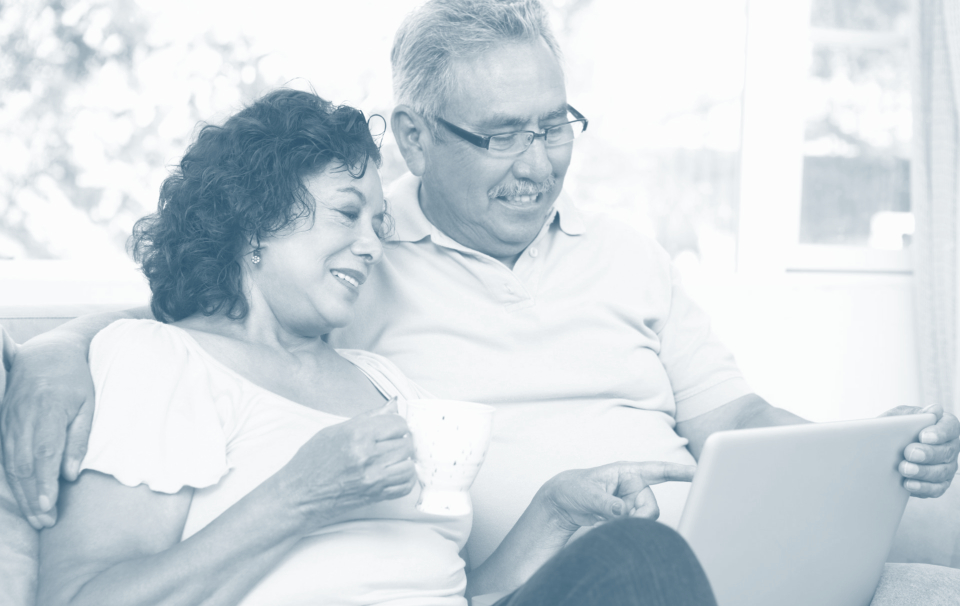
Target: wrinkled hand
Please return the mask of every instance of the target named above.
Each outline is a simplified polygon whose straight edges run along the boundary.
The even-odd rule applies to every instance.
[[[322,429],[302,446],[294,457],[274,478],[280,481],[281,490],[287,492],[294,508],[302,514],[307,525],[316,528],[322,527],[341,514],[381,501],[405,496],[414,488],[417,478],[413,461],[414,452],[413,443],[405,420],[397,414],[396,399],[392,399],[382,407],[356,416],[347,421]]]
[[[692,481],[695,466],[656,461],[652,462],[619,462],[589,469],[564,471],[548,481],[542,489],[543,495],[554,509],[563,530],[574,531],[581,526],[588,526],[625,516],[655,519],[659,516],[659,509],[650,485],[671,481]]]
[[[913,496],[925,498],[942,496],[947,489],[958,471],[958,453],[960,453],[960,422],[954,414],[946,413],[937,404],[921,409],[917,407],[901,406],[886,412],[882,416],[891,416],[921,413],[934,413],[937,418],[937,423],[920,431],[919,441],[906,446],[903,453],[905,460],[900,462],[899,471],[905,478],[903,485]]]
[[[8,378],[7,389],[0,412],[0,430],[2,434],[4,466],[11,489],[24,515],[35,528],[51,527],[55,522],[61,464],[65,479],[75,480],[87,446],[93,414],[94,389],[88,365],[86,348],[59,340],[38,338],[19,347]]]

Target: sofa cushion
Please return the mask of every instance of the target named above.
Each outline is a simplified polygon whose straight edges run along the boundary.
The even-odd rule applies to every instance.
[[[887,562],[896,563],[921,563],[960,568],[960,476],[956,476],[945,494],[939,498],[933,499],[910,498],[908,502]]]
[[[913,605],[934,606],[955,606],[960,603],[960,570],[953,568],[921,563],[887,563],[883,575],[870,606],[909,606]]]

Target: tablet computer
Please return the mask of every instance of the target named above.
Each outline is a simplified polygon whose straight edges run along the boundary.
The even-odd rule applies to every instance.
[[[861,420],[717,432],[707,438],[678,528],[697,556],[713,588],[719,606],[810,606],[867,606],[871,601],[909,496],[898,470],[904,448],[937,419],[930,413]]]

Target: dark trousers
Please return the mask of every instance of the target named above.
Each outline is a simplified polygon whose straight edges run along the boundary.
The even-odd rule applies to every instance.
[[[602,525],[579,538],[549,560],[520,588],[497,602],[496,606],[717,606],[707,579],[696,558],[682,537],[667,526],[645,519],[622,519]]]

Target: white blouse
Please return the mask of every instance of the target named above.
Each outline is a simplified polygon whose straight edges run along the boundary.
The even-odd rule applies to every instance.
[[[252,383],[208,354],[187,332],[175,326],[146,320],[119,320],[98,334],[90,348],[90,363],[96,388],[96,408],[88,451],[81,468],[98,470],[129,486],[145,484],[156,492],[175,493],[186,485],[195,489],[182,539],[187,540],[286,464],[315,432],[347,419],[297,404]],[[458,556],[469,534],[472,515],[454,517],[423,514],[415,509],[419,488],[406,497],[359,509],[303,540],[242,600],[241,605],[303,605],[466,606],[464,561]],[[357,350],[338,350],[339,354],[357,366],[385,397],[416,398],[431,396],[409,380],[393,364],[381,356]]]

